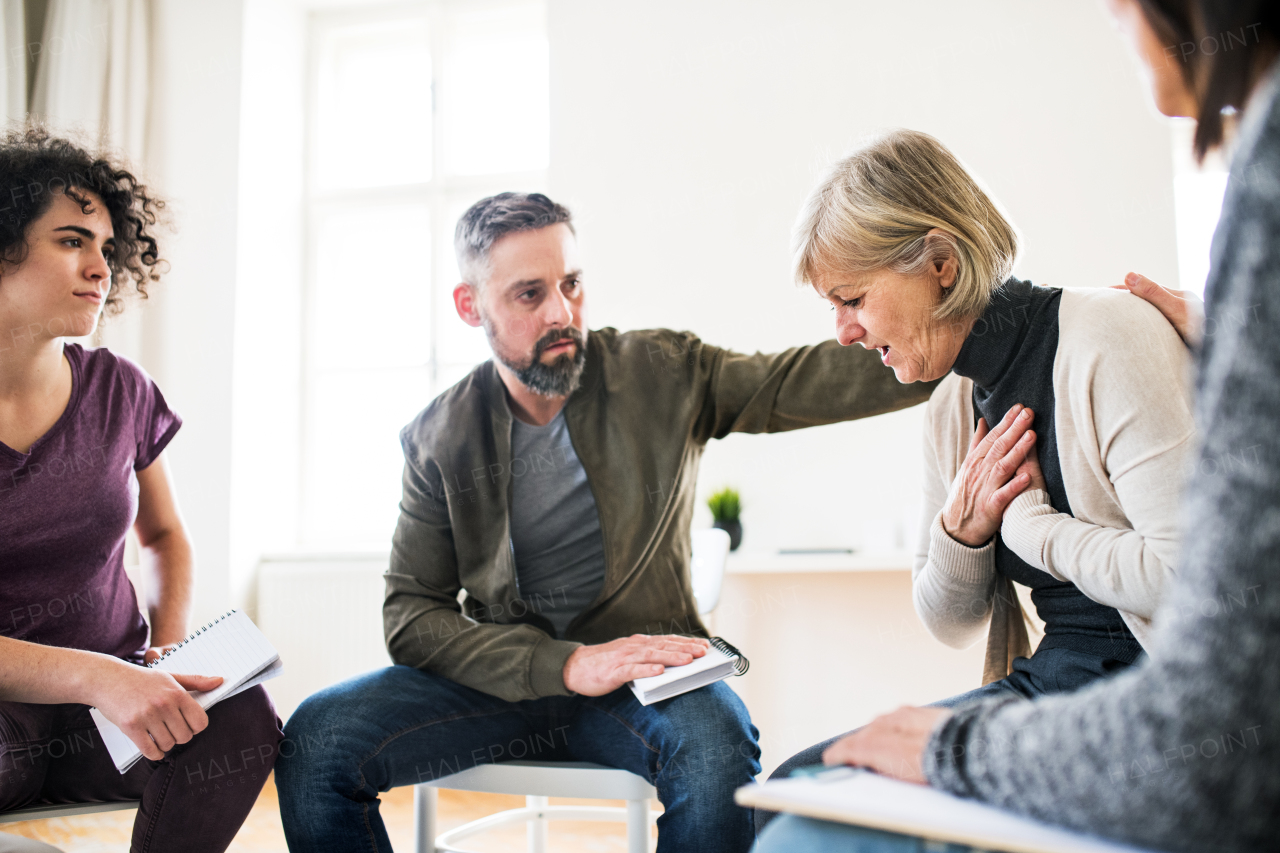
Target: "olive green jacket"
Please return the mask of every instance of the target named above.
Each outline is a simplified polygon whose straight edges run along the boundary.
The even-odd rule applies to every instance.
[[[580,644],[595,644],[638,633],[708,635],[699,618],[690,581],[690,527],[699,461],[706,441],[736,432],[775,432],[876,415],[925,402],[936,383],[899,384],[873,351],[826,342],[773,354],[744,355],[703,344],[693,333],[653,330],[622,333],[610,328],[589,333],[582,381],[563,409],[572,443],[585,471],[597,505],[605,553],[605,578],[597,599],[569,625],[563,641],[520,596],[510,534],[512,416],[504,386],[490,360],[438,397],[400,433],[406,459],[401,507],[386,582],[383,628],[393,661],[429,671],[510,702],[568,693],[561,676],[566,659]]]

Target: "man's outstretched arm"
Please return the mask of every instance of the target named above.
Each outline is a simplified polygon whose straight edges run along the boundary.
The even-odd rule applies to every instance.
[[[891,369],[882,364],[877,353],[858,346],[843,347],[833,339],[816,345],[792,348],[780,353],[747,355],[711,346],[701,346],[701,366],[708,389],[694,432],[699,439],[722,438],[732,432],[762,433],[788,430],[874,416],[926,402],[937,382],[900,384]]]
[[[792,348],[780,353],[747,355],[703,344],[695,337],[685,333],[672,351],[698,354],[708,391],[694,434],[702,440],[721,438],[731,432],[775,432],[868,417],[895,411],[927,401],[938,381],[901,384],[892,370],[882,364],[877,352],[857,346],[842,347],[835,339],[815,345]],[[1153,304],[1191,345],[1202,322],[1202,308],[1186,294],[1169,291],[1133,274],[1123,287]]]

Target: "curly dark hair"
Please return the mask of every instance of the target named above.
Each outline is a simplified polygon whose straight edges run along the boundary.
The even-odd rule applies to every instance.
[[[108,261],[113,278],[105,301],[105,310],[112,315],[123,311],[121,284],[132,282],[133,288],[145,299],[147,283],[158,281],[167,266],[158,254],[158,244],[153,232],[166,202],[154,196],[133,174],[102,155],[91,152],[72,141],[52,135],[42,126],[28,126],[6,132],[0,145],[0,259],[13,265],[23,262],[29,249],[26,236],[31,223],[47,212],[55,196],[63,193],[78,203],[86,214],[93,208],[92,193],[99,197],[110,217],[114,233],[115,251]]]

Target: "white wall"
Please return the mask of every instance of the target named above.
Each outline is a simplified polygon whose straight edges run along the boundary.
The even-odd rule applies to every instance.
[[[228,577],[231,518],[231,449],[233,335],[236,302],[237,198],[242,0],[157,0],[154,4],[154,88],[148,146],[149,171],[168,200],[176,232],[165,240],[163,251],[172,268],[148,305],[141,358],[185,423],[169,450],[179,501],[196,546],[195,620],[203,622],[232,606]]]
[[[248,0],[245,5],[241,103],[238,240],[233,402],[231,538],[229,582],[234,602],[256,612],[254,573],[261,554],[287,552],[297,544],[301,388],[304,138],[306,9],[297,0]]]
[[[693,328],[709,342],[745,350],[773,350],[832,337],[833,319],[813,294],[794,290],[788,275],[789,230],[804,195],[825,166],[862,136],[877,129],[904,126],[931,132],[954,150],[993,189],[1025,236],[1026,251],[1017,273],[1047,285],[1100,286],[1118,283],[1130,268],[1163,282],[1177,282],[1168,128],[1147,109],[1139,78],[1100,4],[977,0],[966,3],[858,0],[653,0],[643,3],[550,0],[552,131],[550,191],[576,212],[588,276],[592,326]],[[858,424],[839,425],[773,437],[736,436],[710,446],[702,466],[701,489],[730,483],[743,490],[745,548],[814,547],[899,539],[916,512],[919,410]]]
[[[262,553],[292,547],[296,488],[300,301],[303,72],[302,11],[292,2],[228,0],[160,0],[154,6],[153,87],[146,168],[148,179],[169,202],[170,231],[161,247],[172,268],[150,297],[104,327],[103,343],[142,362],[185,422],[169,451],[180,505],[196,546],[197,577],[194,620],[199,625],[230,607],[253,606],[253,569]]]

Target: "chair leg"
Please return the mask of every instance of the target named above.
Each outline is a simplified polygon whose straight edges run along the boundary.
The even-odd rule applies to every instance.
[[[527,824],[528,846],[530,853],[547,853],[548,843],[548,822],[544,815],[539,814],[538,816],[530,819]],[[531,809],[543,810],[547,808],[549,800],[546,796],[526,796],[526,806]]]
[[[629,800],[626,804],[627,849],[628,853],[649,853],[651,835],[649,823],[649,808],[647,800]]]
[[[416,853],[436,853],[437,817],[437,789],[424,785],[414,785],[414,840]]]

